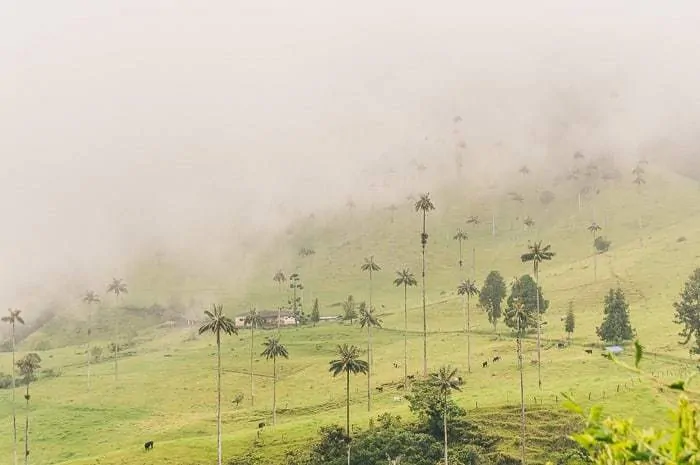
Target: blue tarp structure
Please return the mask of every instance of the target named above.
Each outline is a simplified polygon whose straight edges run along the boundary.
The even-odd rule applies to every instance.
[[[606,348],[606,352],[607,351],[614,354],[619,354],[619,353],[623,352],[624,349],[622,347],[618,346],[609,346],[607,347]]]

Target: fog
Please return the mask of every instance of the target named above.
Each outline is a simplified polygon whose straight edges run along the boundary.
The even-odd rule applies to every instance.
[[[482,2],[366,1],[346,2],[160,1],[126,0],[111,2],[64,0],[60,2],[5,2],[0,20],[0,121],[2,125],[0,185],[0,305],[22,306],[28,285],[53,292],[69,277],[77,289],[102,288],[108,278],[124,275],[131,260],[156,248],[172,250],[196,262],[216,265],[217,256],[242,252],[236,245],[246,234],[277,230],[295,215],[344,204],[349,197],[369,202],[368,185],[382,185],[390,168],[408,173],[416,163],[425,163],[430,174],[414,190],[433,189],[447,173],[454,149],[453,116],[461,115],[460,131],[472,171],[508,169],[508,162],[569,159],[574,150],[635,158],[643,147],[661,139],[673,139],[683,156],[694,156],[700,111],[699,80],[700,8],[696,2]],[[387,201],[397,194],[396,185],[371,191],[371,202]]]

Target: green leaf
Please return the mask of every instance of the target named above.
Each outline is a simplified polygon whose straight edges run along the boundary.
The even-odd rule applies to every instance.
[[[668,385],[669,389],[684,391],[685,381],[681,380],[680,380]]]
[[[562,403],[562,407],[568,410],[573,413],[580,414],[578,415],[583,415],[583,410],[581,406],[573,400],[573,398],[568,394],[562,391],[561,395],[566,400]]]
[[[602,407],[597,405],[592,407],[589,413],[588,421],[589,425],[597,425],[600,421],[602,414]]]
[[[644,348],[639,341],[640,340],[635,340],[634,344],[635,350],[635,368],[639,368],[639,365],[643,356],[643,352]]]

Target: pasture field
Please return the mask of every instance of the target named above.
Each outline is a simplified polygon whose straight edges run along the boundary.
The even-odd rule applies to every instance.
[[[603,188],[579,210],[574,196],[564,188],[554,189],[557,199],[545,209],[536,200],[535,184],[522,183],[525,206],[485,193],[446,189],[433,193],[436,211],[428,215],[427,277],[429,368],[452,363],[466,380],[456,399],[472,416],[508,418],[505,407],[519,404],[519,390],[514,338],[502,324],[495,333],[484,313],[471,302],[472,373],[467,373],[463,308],[455,289],[462,278],[473,275],[480,286],[489,270],[499,270],[507,281],[533,270],[519,260],[529,241],[542,239],[558,254],[541,268],[540,282],[550,305],[543,317],[542,391],[538,390],[534,335],[525,341],[525,378],[528,409],[561,409],[561,392],[571,392],[583,405],[602,404],[609,413],[635,417],[638,423],[652,425],[666,421],[673,395],[655,389],[600,356],[601,346],[594,332],[602,318],[603,298],[609,288],[621,286],[629,300],[632,323],[648,352],[645,369],[669,380],[696,368],[685,347],[679,345],[672,304],[700,257],[700,207],[696,182],[675,174],[650,168],[647,184],[640,192],[627,180]],[[93,385],[88,392],[83,341],[72,332],[54,324],[22,341],[18,356],[30,351],[42,340],[75,342],[66,346],[40,352],[42,367],[60,370],[62,376],[40,380],[31,386],[31,463],[35,465],[134,465],[143,463],[181,465],[212,463],[216,455],[216,365],[214,337],[196,335],[196,329],[159,326],[131,318],[136,345],[120,362],[120,377],[115,383],[110,360],[93,365]],[[302,275],[305,311],[318,297],[322,315],[339,315],[338,303],[351,293],[357,301],[368,299],[369,279],[359,269],[364,256],[373,255],[383,269],[373,275],[373,303],[383,318],[383,328],[373,331],[374,357],[373,386],[386,385],[381,393],[374,390],[373,412],[367,413],[365,376],[354,377],[351,382],[352,424],[365,428],[370,418],[386,411],[411,416],[396,386],[404,371],[393,364],[403,360],[403,290],[393,286],[394,271],[406,265],[420,278],[419,217],[407,199],[390,222],[390,213],[381,207],[363,212],[335,212],[300,221],[258,256],[242,294],[228,290],[224,276],[211,293],[231,317],[244,312],[248,305],[276,309],[289,295],[278,290],[271,277],[278,268]],[[367,346],[366,332],[357,325],[334,322],[305,327],[282,329],[281,336],[291,358],[279,361],[278,426],[271,428],[272,363],[259,356],[264,338],[274,330],[255,332],[255,403],[251,406],[249,368],[250,330],[223,339],[223,383],[224,455],[229,458],[249,448],[258,435],[258,422],[268,423],[260,435],[272,464],[289,449],[305,445],[324,424],[344,422],[344,382],[329,375],[328,365],[339,342]],[[144,306],[196,294],[206,284],[194,277],[174,278],[181,270],[164,273],[151,262],[143,262],[125,277],[131,289],[125,303]],[[420,286],[408,290],[409,373],[418,373],[422,366]],[[12,442],[10,390],[0,390],[2,463],[9,461]],[[593,275],[592,236],[585,228],[594,218],[603,228],[601,234],[612,241],[611,251],[597,256],[597,280]],[[561,350],[555,343],[565,338],[561,320],[571,301],[577,317],[572,344]],[[457,243],[451,238],[459,226],[471,236],[464,244],[464,272],[459,272]],[[105,321],[125,314],[106,303],[96,312]],[[513,218],[531,215],[537,224],[528,232]],[[18,391],[18,425],[24,422],[23,392]],[[155,448],[144,462],[143,442],[154,439]],[[474,228],[464,223],[468,215],[479,215],[483,222]],[[496,210],[497,234],[493,238],[489,224],[493,206]],[[1,353],[0,371],[9,371],[10,353]],[[314,256],[302,258],[296,253],[302,246],[315,249]],[[246,396],[238,407],[231,401],[238,392]],[[148,292],[139,291],[139,282],[148,282]]]

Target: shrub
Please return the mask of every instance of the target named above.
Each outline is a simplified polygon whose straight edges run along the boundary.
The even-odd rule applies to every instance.
[[[0,373],[0,389],[10,389],[12,386],[12,376],[4,373]]]
[[[62,373],[59,369],[48,369],[42,370],[42,378],[54,378],[59,377],[63,374]]]
[[[611,245],[611,241],[608,240],[603,237],[604,236],[600,236],[596,238],[594,242],[594,246],[598,252],[599,253],[604,253],[608,251]]]

